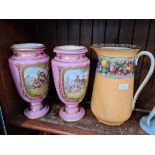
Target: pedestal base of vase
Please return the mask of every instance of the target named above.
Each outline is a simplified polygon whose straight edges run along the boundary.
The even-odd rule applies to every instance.
[[[30,109],[31,108],[26,108],[24,112],[24,114],[27,118],[31,119],[35,119],[40,118],[44,116],[48,113],[49,110],[49,106],[45,105],[47,106],[42,106],[42,108],[34,110]]]
[[[155,135],[155,118],[153,118],[150,122],[150,126],[147,125],[147,120],[148,116],[143,116],[140,120],[140,122],[139,123],[141,128],[147,133],[151,135]]]
[[[74,111],[74,109],[72,112],[71,108],[72,109],[71,107],[69,111],[65,109],[67,108],[66,107],[62,107],[59,111],[59,114],[61,118],[65,121],[69,122],[73,122],[81,120],[84,116],[85,115],[85,111],[83,107],[79,107],[78,110]]]

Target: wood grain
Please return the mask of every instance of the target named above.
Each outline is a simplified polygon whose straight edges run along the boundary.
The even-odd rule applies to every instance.
[[[149,28],[150,20],[136,20],[134,31],[133,41],[132,43],[137,45],[141,47],[140,48],[141,50],[145,50],[147,45],[147,39],[149,31]],[[138,64],[136,67],[135,72],[135,91],[136,91],[145,75],[142,74],[143,67],[144,61],[144,57],[142,57],[144,56],[140,57]],[[138,104],[135,106],[139,106],[137,105],[142,103],[139,102],[141,101],[140,100],[142,94],[140,94],[140,95],[137,102]],[[145,87],[144,89],[141,91],[144,91]]]
[[[69,20],[69,44],[72,45],[79,45],[80,41],[80,20]]]
[[[93,44],[97,43],[98,44],[104,43],[105,42],[105,38],[106,24],[106,20],[94,20],[93,23]]]
[[[105,43],[105,39],[106,27],[106,20],[94,20],[93,23],[93,44],[98,44]],[[92,51],[92,59],[96,59],[97,56],[96,56],[95,52]]]
[[[90,57],[91,57],[91,52],[90,48],[89,48],[92,43],[92,20],[81,20],[81,26],[80,41],[80,45],[83,45],[87,47],[89,51],[87,52],[87,56]]]
[[[135,20],[121,20],[120,27],[119,41],[117,41],[121,44],[132,44],[132,40],[134,29]]]
[[[140,96],[139,101],[140,105],[139,103],[139,108],[147,109],[151,110],[153,108],[154,104],[154,102],[155,94],[153,89],[155,89],[154,82],[155,72],[154,72],[151,78],[145,87]],[[148,33],[148,37],[147,41],[146,50],[149,51],[155,56],[155,20],[152,20],[150,23],[149,31]],[[144,57],[143,62],[143,64],[141,72],[140,83],[142,82],[142,81],[145,77],[148,72],[150,65],[150,59],[148,57]]]
[[[27,35],[24,36],[24,32],[19,33],[24,29],[24,26],[22,22],[21,25],[20,25],[15,26],[16,22],[11,20],[12,21],[1,20],[0,25],[0,41],[1,39],[0,48],[0,53],[1,51],[0,58],[0,99],[2,103],[3,108],[7,119],[11,117],[15,114],[19,112],[24,104],[20,104],[21,102],[21,98],[20,98],[16,89],[15,86],[9,67],[8,63],[8,59],[12,54],[12,50],[11,52],[10,47],[13,43],[20,42],[28,41],[30,39],[27,39]],[[21,28],[19,29],[15,29],[19,26]]]
[[[92,51],[91,51],[90,47],[92,43],[92,20],[81,20],[80,36],[80,45],[86,46],[88,50],[88,52],[86,54],[87,57],[90,58],[91,64],[93,63],[91,59],[91,55]],[[84,100],[90,100],[91,96],[91,89],[90,89],[92,84],[91,83],[91,75],[89,78],[88,87]],[[90,75],[92,74],[92,70],[90,66]]]
[[[69,36],[68,31],[69,33],[68,28],[68,20],[57,20],[57,36],[58,42],[57,40],[58,45],[67,45],[68,43]]]
[[[89,135],[93,134],[98,135],[96,134],[103,135],[126,135],[128,134],[133,135],[137,135],[146,134],[139,126],[139,120],[142,115],[144,115],[144,113],[133,112],[133,114],[131,118],[123,124],[119,126],[108,126],[97,121],[95,117],[93,115],[90,109],[89,105],[85,104],[86,113],[85,117],[81,120],[73,123],[65,122],[58,116],[58,112],[61,105],[57,103],[53,103],[52,109],[50,113],[46,116],[37,120],[29,120],[20,115],[10,121],[10,123],[20,127],[46,132],[54,134],[71,135],[69,134],[84,135]]]
[[[105,43],[118,43],[120,28],[120,20],[107,20],[106,30],[105,39]]]

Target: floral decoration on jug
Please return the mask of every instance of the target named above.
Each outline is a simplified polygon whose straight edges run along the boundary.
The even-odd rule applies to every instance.
[[[114,58],[104,57],[100,56],[99,58],[98,56],[97,68],[96,68],[98,73],[101,75],[106,76],[104,77],[117,78],[124,78],[133,77],[134,71],[133,58]]]

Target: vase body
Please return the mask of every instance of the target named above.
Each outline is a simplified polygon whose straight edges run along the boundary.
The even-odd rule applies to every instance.
[[[12,75],[17,89],[22,99],[29,103],[29,107],[25,109],[24,113],[27,118],[34,119],[39,118],[43,116],[48,112],[49,108],[46,104],[45,107],[42,103],[43,99],[47,96],[49,83],[49,58],[44,52],[45,48],[43,44],[31,43],[26,43],[24,44],[15,44],[10,48],[12,49],[14,54],[9,58],[9,64]]]
[[[56,55],[51,62],[54,80],[55,85],[57,93],[60,99],[65,105],[65,106],[60,109],[59,114],[62,119],[66,121],[72,122],[80,120],[84,115],[85,111],[83,107],[79,107],[79,104],[83,99],[85,95],[88,83],[89,73],[89,66],[90,62],[88,58],[84,55],[87,51],[86,47],[81,46],[65,45],[66,46],[61,46],[55,47],[53,51],[57,54]]]
[[[134,80],[134,72],[136,57],[138,55],[136,55],[139,50],[135,45],[107,45],[102,44],[100,45],[96,45],[92,46],[92,47],[95,53],[96,51],[97,57],[97,63],[95,79],[94,83],[92,96],[91,101],[91,109],[93,113],[99,121],[109,125],[117,125],[121,124],[130,118],[132,111],[134,108],[135,101],[136,99],[143,87],[146,83],[149,77],[147,77],[142,85],[139,89],[135,97],[134,101],[133,102]],[[141,55],[145,55],[146,54],[151,55],[151,62],[155,62],[152,54],[148,52],[144,51],[143,52],[145,53],[141,53]],[[151,69],[153,72],[153,67]],[[140,56],[139,54],[138,57]]]

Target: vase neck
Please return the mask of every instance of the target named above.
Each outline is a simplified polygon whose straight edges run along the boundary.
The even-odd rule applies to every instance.
[[[39,55],[43,55],[44,53],[44,51],[43,50],[39,50],[35,51],[37,50],[31,51],[20,51],[16,50],[13,52],[16,57],[38,57]]]
[[[86,47],[82,46],[70,45],[65,45],[63,46],[58,46],[53,49],[53,50],[56,54],[56,57],[54,59],[58,61],[71,62],[75,62],[86,61],[84,60],[88,59],[85,55],[86,52],[88,51]]]
[[[14,59],[39,59],[47,56],[44,52],[45,46],[43,44],[35,43],[25,43],[21,44],[15,44],[11,46],[11,48],[13,51],[14,55],[11,57]]]
[[[44,50],[40,50],[26,51],[23,50],[23,51],[14,50],[13,53],[12,58],[11,56],[12,59],[21,60],[26,60],[33,59],[33,60],[37,59],[41,59],[47,57],[47,54],[45,54]]]
[[[58,53],[55,55],[59,58],[57,59],[64,60],[75,60],[84,59],[85,58],[85,54],[71,54],[73,55],[66,54],[62,54]]]

